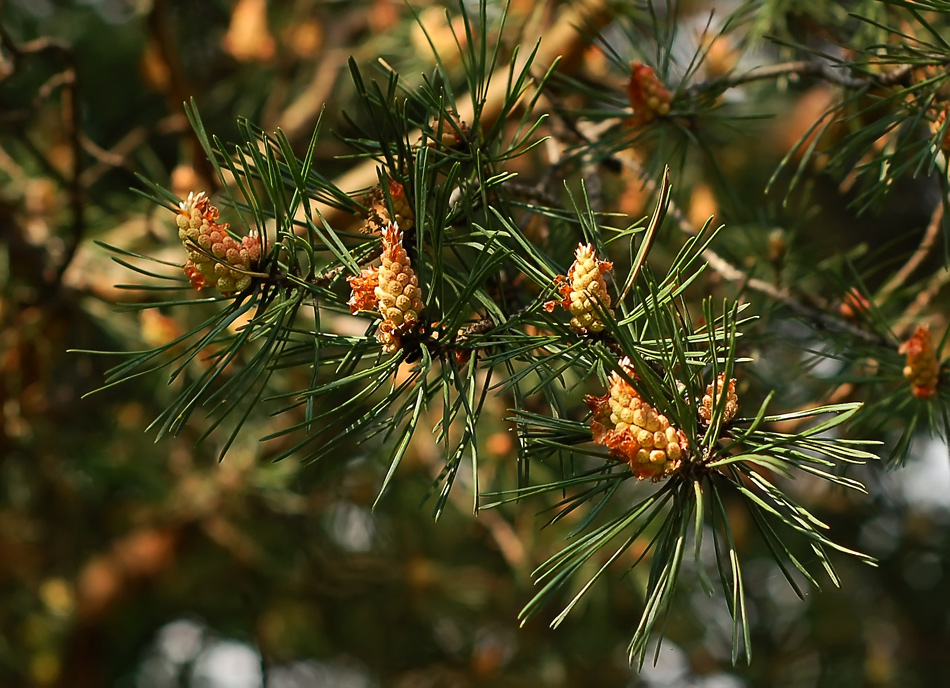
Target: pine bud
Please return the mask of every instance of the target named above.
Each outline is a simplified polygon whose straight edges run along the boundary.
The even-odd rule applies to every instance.
[[[447,148],[454,148],[471,139],[472,132],[468,125],[453,111],[449,110],[446,117],[442,117],[441,124],[438,118],[433,119],[431,126],[436,135],[439,135],[439,130],[441,125],[440,143]],[[431,140],[427,145],[434,148],[436,142]]]
[[[650,478],[657,481],[671,474],[681,466],[689,451],[689,446],[686,434],[671,425],[668,419],[643,399],[633,386],[614,371],[610,376],[608,394],[602,397],[588,396],[585,400],[594,413],[591,423],[594,441],[609,448],[611,455],[629,464],[634,475],[640,480]],[[628,357],[619,363],[631,378],[636,378],[636,374]]]
[[[950,99],[950,84],[946,78],[947,74],[947,69],[946,65],[942,63],[936,64],[928,64],[920,65],[911,71],[912,79],[914,86],[919,85],[923,82],[928,82],[927,87],[928,93],[932,88],[935,99],[937,103]],[[889,68],[891,65],[884,65],[880,73]]]
[[[914,396],[919,399],[929,398],[936,395],[940,371],[940,365],[937,358],[930,329],[926,326],[919,324],[911,338],[901,344],[898,350],[900,354],[906,354],[906,364],[903,370],[904,377],[910,382]]]
[[[551,312],[557,303],[569,311],[572,316],[570,324],[573,329],[582,334],[597,333],[604,330],[605,324],[598,312],[598,307],[613,316],[613,311],[610,307],[610,299],[604,277],[612,268],[612,262],[599,260],[592,246],[580,244],[575,253],[575,260],[568,272],[567,278],[560,276],[561,285],[558,289],[563,299],[559,302],[550,301],[545,304],[546,311]]]
[[[706,53],[702,64],[708,78],[725,77],[734,70],[739,58],[739,53],[735,43],[727,34],[722,33],[704,36],[701,49]]]
[[[369,206],[369,212],[362,228],[363,232],[369,234],[381,234],[390,222],[397,224],[405,231],[410,231],[414,225],[414,215],[405,192],[404,186],[394,180],[390,179],[387,181],[392,208],[391,214],[384,192],[378,184],[361,202]]]
[[[943,134],[940,138],[937,145],[945,154],[950,153],[950,126],[945,129],[948,112],[950,109],[950,103],[946,103],[941,106],[934,119],[930,120],[930,129],[933,136],[938,136],[942,130]]]
[[[377,339],[383,346],[384,353],[393,353],[401,348],[401,337],[418,325],[423,307],[422,292],[403,245],[403,234],[397,223],[391,223],[383,230],[383,247],[382,264],[377,273],[378,283],[374,289],[378,310],[384,319],[377,331]]]
[[[208,285],[214,286],[225,296],[230,296],[245,290],[251,285],[252,276],[246,273],[256,266],[261,256],[261,241],[256,234],[246,236],[239,242],[228,233],[229,224],[218,223],[219,212],[202,191],[197,194],[191,192],[186,201],[181,202],[176,220],[179,231],[179,237],[188,253],[189,259],[182,268],[196,291]]]
[[[711,422],[714,405],[720,403],[719,399],[724,392],[724,387],[727,396],[723,416],[723,424],[729,423],[735,416],[738,410],[738,399],[735,392],[736,378],[731,378],[726,386],[724,373],[719,373],[715,385],[711,383],[707,386],[706,391],[698,411],[700,416],[707,425]]]
[[[861,314],[867,312],[870,307],[870,302],[857,288],[853,288],[848,291],[844,295],[838,309],[839,314],[843,317],[850,320],[858,319]]]
[[[644,125],[669,114],[672,100],[672,94],[658,78],[652,68],[635,60],[631,65],[631,74],[627,89],[629,100],[634,113],[632,124],[636,126]]]
[[[768,234],[768,256],[769,260],[773,265],[780,266],[786,255],[788,248],[786,234],[782,228],[775,228]]]

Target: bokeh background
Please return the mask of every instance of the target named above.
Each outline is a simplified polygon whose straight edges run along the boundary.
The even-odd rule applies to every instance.
[[[638,672],[628,666],[625,647],[638,619],[644,571],[615,568],[556,632],[546,626],[558,609],[519,628],[518,612],[532,594],[530,571],[558,548],[567,529],[543,528],[545,503],[528,503],[473,515],[464,474],[442,519],[433,524],[428,489],[441,464],[437,446],[416,441],[392,489],[375,512],[370,509],[384,471],[376,457],[356,451],[317,465],[268,461],[274,447],[257,442],[276,421],[255,415],[223,463],[217,461],[218,436],[200,444],[201,420],[176,437],[156,438],[147,428],[167,399],[166,373],[154,373],[82,399],[120,359],[67,350],[129,351],[165,343],[185,327],[174,311],[125,311],[115,306],[137,296],[113,285],[134,280],[94,240],[152,252],[174,245],[173,217],[131,192],[140,174],[182,195],[217,185],[184,117],[182,103],[193,97],[210,133],[233,139],[238,116],[287,135],[304,147],[325,104],[325,131],[347,131],[341,114],[353,100],[346,59],[368,66],[381,55],[413,81],[432,66],[430,39],[449,56],[458,8],[417,0],[418,20],[397,0],[207,0],[6,0],[0,3],[0,284],[0,686],[240,688],[518,686],[765,687],[940,686],[950,667],[950,478],[945,445],[923,438],[904,472],[865,469],[871,497],[850,497],[802,481],[798,492],[844,541],[881,559],[876,570],[840,558],[841,590],[829,585],[799,601],[763,550],[743,512],[735,510],[734,525],[748,563],[754,650],[750,667],[730,665],[731,625],[722,599],[706,597],[686,571],[658,658]],[[762,121],[754,141],[737,129],[719,140],[726,168],[750,195],[821,102],[821,91],[790,93],[779,118]],[[493,401],[498,423],[484,433],[484,485],[511,487],[514,457],[502,398]],[[831,202],[808,226],[817,239],[832,225],[843,244],[881,230],[888,220],[857,219]],[[512,25],[542,36],[565,7],[514,0]],[[329,177],[347,173],[346,146],[331,134],[319,146],[320,170]],[[765,254],[775,213],[757,226],[744,216],[747,255]],[[638,183],[617,178],[624,212],[642,216],[647,199]],[[684,202],[699,218],[715,203],[708,188],[696,182]],[[571,43],[565,70],[597,69],[596,56]],[[888,210],[913,223],[913,201],[933,191],[922,184]],[[682,3],[683,21],[703,25],[714,2]]]

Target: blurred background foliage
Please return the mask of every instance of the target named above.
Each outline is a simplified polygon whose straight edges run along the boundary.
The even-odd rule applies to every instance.
[[[176,245],[171,219],[131,192],[137,172],[182,195],[217,184],[184,116],[182,102],[194,96],[207,130],[228,141],[240,115],[305,147],[325,102],[324,129],[347,134],[341,115],[355,100],[345,60],[368,66],[380,55],[412,81],[430,68],[432,50],[419,22],[443,54],[453,54],[455,7],[414,1],[419,21],[397,0],[316,1],[214,0],[6,0],[0,4],[3,39],[0,90],[0,562],[0,685],[256,688],[411,686],[788,686],[938,686],[946,681],[950,635],[950,476],[943,442],[920,438],[902,473],[871,466],[860,473],[872,495],[859,499],[802,479],[794,494],[832,526],[841,542],[880,558],[879,569],[841,560],[842,590],[813,591],[801,602],[773,567],[742,510],[730,514],[747,562],[754,650],[751,666],[730,666],[731,623],[724,607],[684,576],[658,661],[638,672],[628,667],[625,646],[640,612],[639,571],[605,577],[556,633],[537,617],[519,630],[516,614],[531,594],[530,571],[561,546],[562,530],[541,528],[543,504],[511,506],[473,516],[465,490],[457,490],[438,525],[423,501],[441,462],[435,445],[416,440],[382,508],[369,510],[386,467],[359,453],[314,465],[267,461],[276,450],[256,440],[270,431],[270,418],[261,413],[220,465],[213,442],[195,445],[201,423],[157,443],[143,429],[162,409],[168,394],[163,375],[148,375],[81,400],[112,362],[67,349],[127,350],[167,342],[184,326],[168,313],[114,309],[132,296],[112,286],[129,278],[92,239],[128,247]],[[696,227],[714,213],[730,227],[723,251],[740,266],[777,269],[776,242],[796,243],[782,274],[832,298],[846,290],[821,263],[830,242],[867,264],[912,250],[916,242],[893,226],[924,228],[940,187],[924,177],[891,194],[878,213],[859,215],[848,205],[855,192],[822,178],[785,204],[762,194],[763,181],[827,105],[828,87],[791,84],[761,104],[731,103],[732,113],[770,116],[703,121],[706,155],[683,165],[676,199]],[[755,31],[788,40],[820,36],[825,3],[755,2],[739,43],[717,59],[776,60],[784,49],[764,44]],[[618,78],[578,34],[551,31],[569,3],[513,1],[511,11],[525,46],[544,35],[565,55],[561,72],[594,83]],[[801,354],[811,340],[784,320],[770,329],[767,312],[749,353],[769,352],[756,374],[807,398],[795,381],[805,364],[821,373],[828,360]],[[484,486],[510,486],[514,453],[503,400],[492,400],[497,426],[484,436]],[[624,214],[644,216],[651,200],[638,178],[616,173],[605,181]],[[353,165],[341,140],[328,135],[319,148],[318,168],[327,177],[344,176]],[[683,35],[696,40],[712,9],[732,10],[738,3],[680,2]],[[590,23],[613,32],[602,3],[591,2]],[[512,169],[537,180],[539,157],[512,162]]]

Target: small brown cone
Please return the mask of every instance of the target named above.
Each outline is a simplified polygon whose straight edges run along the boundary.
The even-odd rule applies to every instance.
[[[943,133],[938,142],[939,149],[946,154],[950,152],[950,126],[945,129],[948,112],[950,112],[950,103],[945,103],[940,106],[935,117],[930,122],[930,128],[932,135],[938,136],[942,130]],[[932,106],[935,108],[939,106]]]
[[[627,88],[627,93],[634,113],[631,123],[634,127],[647,124],[670,113],[672,94],[659,79],[652,68],[635,60],[631,65],[631,74]]]
[[[431,124],[433,131],[436,136],[440,136],[439,142],[446,148],[455,148],[467,141],[471,140],[472,133],[469,127],[455,112],[450,110],[440,123],[439,118],[434,118]],[[434,139],[427,144],[429,147],[433,147],[437,144]]]
[[[930,329],[926,326],[919,324],[911,338],[901,344],[898,351],[902,354],[906,354],[906,364],[903,370],[904,377],[911,383],[913,395],[919,399],[929,398],[936,395],[940,372],[940,365],[937,358]]]
[[[607,446],[613,456],[629,464],[632,472],[640,480],[649,478],[655,481],[661,480],[679,469],[688,454],[689,446],[685,433],[671,425],[668,419],[653,407],[621,376],[615,372],[610,374],[608,394],[602,397],[588,396],[585,400],[594,413],[591,422],[593,438],[596,443]],[[628,358],[624,358],[619,364],[633,378],[637,377]]]
[[[707,386],[706,391],[698,411],[700,416],[707,426],[711,421],[714,407],[718,402],[725,389],[726,399],[723,417],[723,424],[729,423],[735,416],[738,410],[738,398],[735,391],[736,379],[732,378],[725,384],[725,373],[719,373],[715,385],[711,383]]]
[[[870,307],[870,301],[858,290],[852,287],[843,297],[838,310],[840,315],[845,318],[851,320],[855,320],[859,318],[862,313],[866,313]]]
[[[370,208],[362,229],[363,233],[372,234],[381,234],[390,222],[396,223],[406,233],[414,227],[414,215],[405,192],[404,186],[395,180],[389,179],[387,183],[392,207],[391,213],[385,194],[379,184],[361,201]]]
[[[228,233],[229,224],[218,223],[219,212],[202,191],[196,194],[192,192],[185,201],[181,201],[176,219],[181,241],[188,253],[189,259],[182,267],[195,289],[199,290],[205,286],[214,286],[225,296],[231,296],[247,289],[252,284],[252,276],[246,273],[258,265],[261,255],[260,237],[255,234],[243,237],[240,242]]]
[[[397,223],[389,223],[383,231],[383,247],[382,264],[378,271],[378,284],[374,289],[378,310],[384,319],[377,331],[377,339],[383,346],[384,353],[392,353],[400,349],[402,336],[418,326],[423,309],[422,292],[408,256],[403,246],[403,234]]]

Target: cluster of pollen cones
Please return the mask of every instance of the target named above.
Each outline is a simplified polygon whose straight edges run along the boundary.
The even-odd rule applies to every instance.
[[[238,241],[228,233],[229,224],[218,222],[219,212],[202,191],[196,194],[192,192],[185,201],[180,202],[176,223],[179,229],[179,237],[190,258],[182,267],[196,291],[206,286],[214,286],[223,296],[231,296],[245,290],[251,285],[252,277],[249,273],[259,262],[261,255],[261,243],[259,235],[251,234]]]

